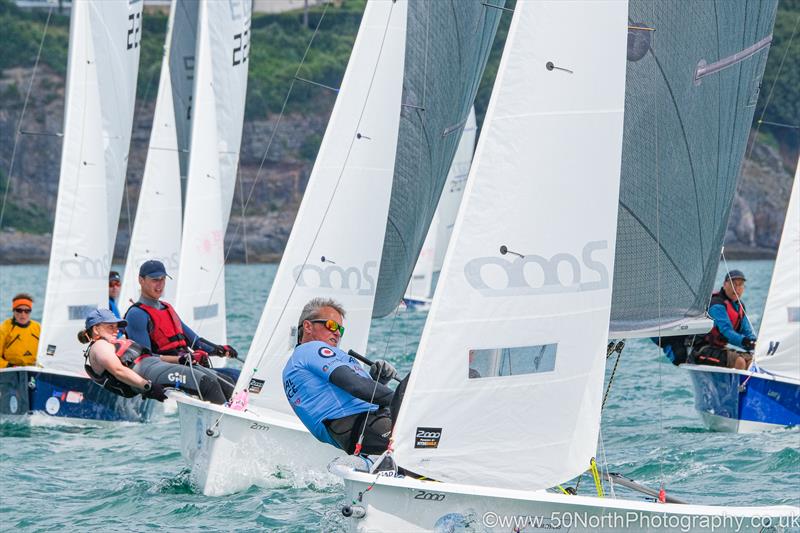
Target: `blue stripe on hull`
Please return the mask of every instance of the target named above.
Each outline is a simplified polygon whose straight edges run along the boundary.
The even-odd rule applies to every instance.
[[[695,391],[695,407],[697,411],[736,421],[747,421],[773,425],[780,427],[800,425],[800,387],[794,384],[762,378],[754,374],[749,380],[747,375],[693,369],[689,371]]]
[[[39,412],[55,417],[104,421],[118,421],[147,422],[155,405],[151,401],[145,401],[138,396],[129,399],[118,396],[98,386],[87,378],[49,373],[45,371],[20,370],[0,372],[0,415],[23,415]]]

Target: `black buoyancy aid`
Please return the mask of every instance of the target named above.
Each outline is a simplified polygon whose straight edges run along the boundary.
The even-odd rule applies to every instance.
[[[165,354],[177,353],[179,348],[184,348],[188,347],[187,338],[184,333],[181,321],[174,309],[171,305],[165,302],[161,302],[165,309],[158,309],[139,302],[132,305],[138,307],[146,312],[150,318],[153,327],[149,332],[152,350],[154,353]]]
[[[117,378],[106,369],[100,374],[94,371],[89,361],[89,353],[94,342],[92,342],[84,353],[85,361],[84,369],[91,379],[96,383],[105,389],[115,394],[128,398],[138,395],[141,391],[135,389]],[[120,338],[113,342],[115,353],[123,365],[132,369],[139,360],[150,355],[149,351],[140,345],[129,339]]]
[[[734,307],[734,303],[725,294],[721,289],[718,293],[713,293],[709,307],[716,305],[724,305],[729,319],[734,329],[738,332],[740,328],[745,315],[744,306],[740,301],[738,310]],[[715,324],[710,332],[705,336],[705,340],[709,345],[720,348],[724,348],[728,344],[728,339],[723,335]]]

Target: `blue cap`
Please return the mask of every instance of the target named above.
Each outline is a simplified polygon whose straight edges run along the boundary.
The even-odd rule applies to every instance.
[[[726,281],[729,280],[734,281],[732,280],[740,279],[746,282],[746,278],[742,271],[737,269],[733,269],[728,272],[728,273],[726,277]]]
[[[85,320],[85,329],[87,330],[96,325],[105,323],[112,324],[117,324],[121,327],[127,326],[127,322],[123,319],[118,318],[108,309],[98,308],[91,311],[87,316]]]
[[[155,278],[171,277],[167,274],[164,264],[160,261],[156,260],[149,260],[140,265],[139,275],[140,277]]]

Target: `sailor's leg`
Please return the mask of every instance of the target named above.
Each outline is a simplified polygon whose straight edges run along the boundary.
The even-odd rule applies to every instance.
[[[154,357],[148,357],[137,364],[134,370],[143,377],[166,388],[167,387],[183,390],[190,394],[216,404],[224,404],[227,400],[214,374],[209,375],[203,372],[204,368],[197,366],[192,367],[163,362]]]

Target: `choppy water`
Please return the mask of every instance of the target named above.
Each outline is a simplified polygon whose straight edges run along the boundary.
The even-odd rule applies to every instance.
[[[267,488],[256,487],[228,497],[209,498],[193,491],[179,451],[178,417],[162,415],[149,424],[62,425],[43,415],[18,423],[0,422],[0,529],[141,531],[177,528],[212,531],[219,530],[332,531],[344,529],[339,509],[344,502],[341,485],[318,481],[310,483],[289,473],[264,472]],[[669,492],[694,503],[739,505],[800,504],[800,431],[780,431],[751,435],[731,435],[708,432],[694,413],[692,389],[687,375],[667,362],[652,343],[635,340],[626,347],[603,418],[602,435],[609,468],[656,488],[663,479]],[[274,265],[232,265],[226,273],[230,343],[245,353],[276,270]],[[368,354],[388,358],[403,372],[410,368],[425,314],[401,312],[397,316],[374,321]],[[34,318],[40,318],[47,267],[0,266],[0,309],[16,291],[27,290],[36,297]],[[749,277],[746,300],[753,324],[759,323],[772,270],[772,261],[735,261],[729,266],[743,269]]]

